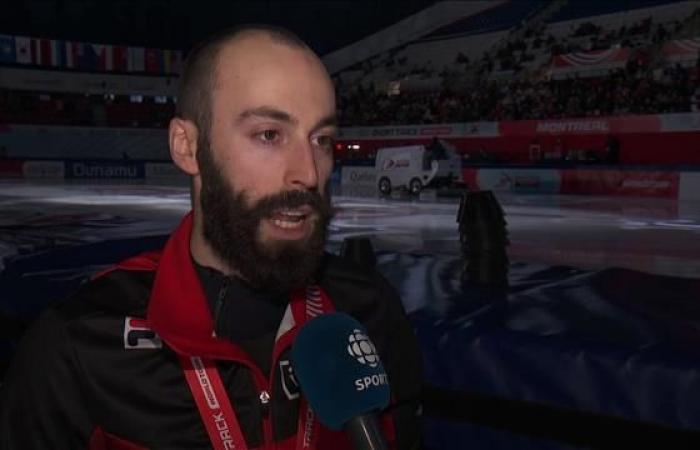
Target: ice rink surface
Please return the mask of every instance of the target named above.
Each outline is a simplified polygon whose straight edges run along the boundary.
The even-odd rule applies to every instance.
[[[552,417],[572,410],[645,421],[677,428],[696,427],[696,408],[680,399],[697,390],[700,311],[697,300],[700,289],[700,211],[696,205],[661,199],[545,196],[497,194],[506,215],[511,244],[508,286],[475,283],[460,251],[457,220],[459,198],[441,199],[427,193],[418,199],[343,196],[341,192],[333,197],[335,216],[330,226],[328,250],[338,252],[345,237],[370,237],[376,250],[377,268],[399,292],[423,351],[425,383],[452,392],[471,392],[555,407]],[[3,181],[0,185],[0,325],[5,337],[0,340],[0,373],[6,367],[24,330],[47,306],[69,296],[87,277],[133,254],[162,246],[167,236],[191,207],[188,187],[129,184],[44,184]],[[425,432],[436,448],[463,448],[453,423],[435,424]],[[490,437],[496,442],[503,438],[497,432]],[[463,442],[473,441],[467,430]],[[508,444],[491,448],[516,448]],[[530,448],[549,448],[538,443]]]
[[[594,269],[620,267],[658,274],[700,279],[700,205],[667,199],[616,197],[516,195],[506,193],[495,193],[506,214],[511,243],[509,253],[511,261]],[[116,239],[163,235],[170,232],[190,207],[188,187],[134,184],[55,184],[4,180],[0,185],[0,261],[56,247]],[[330,228],[328,249],[337,252],[343,239],[350,236],[370,236],[376,250],[401,253],[459,255],[456,216],[459,202],[457,198],[442,199],[426,194],[417,199],[333,196],[335,215]]]

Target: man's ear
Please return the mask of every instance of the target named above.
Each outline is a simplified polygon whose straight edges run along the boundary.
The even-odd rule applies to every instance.
[[[197,162],[198,127],[191,121],[175,117],[170,121],[169,128],[169,142],[170,154],[173,161],[181,170],[190,175],[194,176],[199,174],[199,168]]]

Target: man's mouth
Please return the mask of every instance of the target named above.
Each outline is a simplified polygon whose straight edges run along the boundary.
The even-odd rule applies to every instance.
[[[292,229],[301,227],[310,216],[313,210],[310,206],[298,208],[281,210],[273,214],[270,219],[275,226],[285,229]]]

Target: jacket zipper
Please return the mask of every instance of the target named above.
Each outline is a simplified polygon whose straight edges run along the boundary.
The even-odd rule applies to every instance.
[[[270,450],[274,449],[274,445],[272,435],[272,430],[270,414],[271,404],[271,397],[269,385],[269,381],[265,379],[265,377],[261,370],[256,366],[246,364],[253,374],[253,378],[258,392],[258,400],[260,403],[260,408],[262,420],[263,434],[263,445],[261,448]]]
[[[224,278],[223,282],[219,290],[218,296],[214,314],[214,330],[220,329],[220,323],[219,323],[222,310],[223,310],[224,301],[228,290],[229,284],[229,278]]]
[[[270,450],[274,449],[273,437],[272,436],[271,411],[271,407],[270,403],[271,399],[270,393],[266,390],[262,390],[259,395],[259,399],[261,403],[262,411],[263,430],[264,438],[265,448]]]
[[[263,448],[268,449],[274,449],[272,435],[272,430],[270,412],[270,406],[271,396],[269,386],[271,380],[265,379],[264,374],[260,371],[258,367],[250,364],[249,369],[253,372],[253,376],[258,392],[258,396],[261,406],[263,433],[263,440],[264,438]],[[215,330],[219,328],[219,323],[222,310],[223,310],[225,298],[227,294],[229,286],[229,279],[225,277],[218,294],[214,315]],[[273,373],[275,369],[271,369]]]

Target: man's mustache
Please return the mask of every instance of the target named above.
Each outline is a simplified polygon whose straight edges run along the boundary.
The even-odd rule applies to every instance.
[[[284,191],[279,193],[264,197],[255,202],[252,208],[257,216],[269,216],[274,214],[283,209],[292,209],[304,206],[309,206],[317,213],[326,215],[330,214],[330,207],[327,201],[321,195],[318,191],[311,191],[294,190],[290,191]]]

